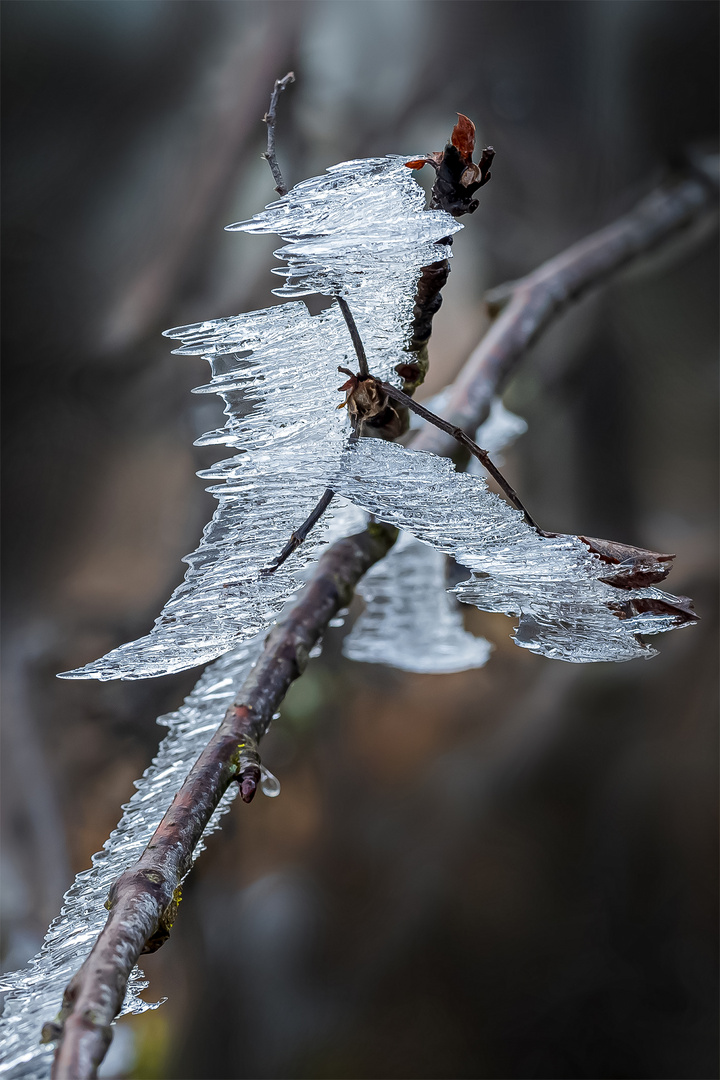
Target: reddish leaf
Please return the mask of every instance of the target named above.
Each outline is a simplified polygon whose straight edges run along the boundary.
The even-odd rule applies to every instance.
[[[469,118],[462,114],[458,113],[458,121],[452,132],[451,141],[453,146],[457,149],[464,161],[470,164],[475,145],[475,126]]]
[[[435,152],[409,162],[405,162],[405,166],[412,169],[420,169],[426,164],[430,164],[437,169],[442,162],[443,158],[443,152]]]

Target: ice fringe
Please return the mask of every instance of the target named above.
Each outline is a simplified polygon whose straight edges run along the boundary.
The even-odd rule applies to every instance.
[[[155,676],[203,664],[267,628],[302,582],[300,573],[325,541],[335,506],[294,556],[271,575],[263,574],[327,487],[455,557],[476,572],[471,582],[455,589],[460,599],[482,608],[521,616],[516,643],[548,656],[573,661],[630,659],[651,652],[635,635],[671,629],[683,620],[644,611],[623,620],[611,605],[617,591],[599,581],[608,567],[576,538],[542,538],[499,498],[488,492],[481,477],[456,475],[449,464],[371,439],[349,451],[344,413],[337,412],[337,365],[352,363],[348,331],[336,305],[314,317],[298,301],[253,313],[181,327],[166,333],[184,342],[176,353],[205,355],[211,365],[213,380],[196,392],[220,393],[226,404],[226,427],[201,437],[200,443],[228,443],[240,453],[203,473],[220,503],[196,551],[185,559],[190,568],[146,637],[121,646],[95,662],[63,675],[68,678],[131,679]],[[301,184],[252,219],[230,227],[251,232],[276,232],[289,242],[275,254],[288,265],[275,271],[286,277],[278,295],[297,296],[313,292],[348,298],[374,375],[390,380],[409,340],[416,284],[423,266],[450,254],[444,240],[461,226],[445,212],[425,210],[423,194],[400,157],[347,162]],[[622,595],[625,606],[629,600],[675,600],[653,590]]]
[[[338,364],[354,364],[350,337],[337,305],[312,318],[302,302],[169,330],[166,334],[183,342],[177,354],[205,356],[212,368],[212,381],[195,392],[220,394],[225,401],[226,427],[201,437],[200,442],[232,445],[239,454],[203,473],[220,503],[196,551],[185,559],[190,567],[147,636],[118,648],[96,662],[63,675],[68,678],[133,679],[155,676],[203,664],[268,627],[302,581],[298,572],[317,555],[335,510],[334,506],[291,560],[272,575],[262,575],[294,530],[307,517],[340,464],[346,440],[346,415],[338,410]],[[288,278],[277,292],[284,297],[316,292],[347,297],[360,332],[373,374],[398,382],[393,367],[403,359],[410,332],[416,284],[423,265],[449,256],[449,247],[437,243],[462,227],[444,211],[425,211],[425,196],[400,156],[349,162],[331,168],[325,176],[303,182],[252,220],[229,227],[254,232],[277,232],[289,243],[276,254],[289,265],[278,271]]]

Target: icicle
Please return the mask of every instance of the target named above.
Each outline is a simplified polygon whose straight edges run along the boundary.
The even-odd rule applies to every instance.
[[[373,567],[360,583],[359,590],[367,606],[343,644],[343,652],[348,658],[358,661],[387,664],[406,671],[424,673],[450,673],[480,667],[486,663],[492,648],[490,643],[465,631],[457,604],[446,590],[445,555],[403,533],[388,556]]]

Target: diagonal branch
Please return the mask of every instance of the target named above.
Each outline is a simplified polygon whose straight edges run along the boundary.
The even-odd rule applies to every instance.
[[[130,973],[142,951],[151,951],[168,936],[178,902],[180,885],[192,862],[192,854],[212,814],[232,780],[239,782],[243,801],[250,802],[260,778],[257,745],[269,727],[273,715],[293,681],[303,673],[311,649],[331,618],[350,602],[356,582],[393,545],[398,531],[389,526],[378,526],[334,544],[320,559],[312,581],[293,610],[271,630],[263,653],[220,726],[193,767],[139,861],[114,882],[109,899],[110,916],[91,953],[66,989],[60,1019],[62,1038],[55,1057],[53,1080],[80,1080],[94,1075],[111,1039],[111,1022],[121,1007]],[[50,1030],[48,1037],[57,1037],[58,1032]]]
[[[229,782],[238,779],[244,799],[251,798],[258,778],[255,746],[292,681],[301,673],[308,652],[339,608],[346,606],[361,575],[390,549],[395,534],[385,526],[371,525],[366,532],[336,543],[323,555],[297,606],[270,633],[264,653],[223,722],[186,781],[141,859],[114,883],[110,916],[92,951],[67,988],[61,1015],[62,1029],[49,1031],[49,1038],[60,1038],[54,1070],[55,1080],[83,1080],[94,1077],[111,1037],[110,1023],[120,1008],[130,971],[148,942],[167,936],[177,891],[204,827]],[[701,178],[690,177],[654,192],[628,215],[564,252],[506,290],[507,304],[454,383],[445,415],[451,426],[473,432],[487,415],[492,400],[534,341],[576,298],[609,278],[692,223],[709,217],[716,211],[717,187]],[[449,456],[455,447],[455,437],[428,425],[413,439],[414,448]]]
[[[501,391],[518,364],[535,341],[570,305],[641,258],[703,219],[710,221],[718,210],[718,159],[716,155],[694,161],[691,174],[673,183],[665,184],[656,189],[626,215],[568,248],[525,277],[491,291],[487,298],[490,314],[497,317],[458,375],[442,415],[453,425],[471,434],[486,419],[494,396]],[[411,442],[414,448],[446,456],[453,454],[453,436],[425,426]]]

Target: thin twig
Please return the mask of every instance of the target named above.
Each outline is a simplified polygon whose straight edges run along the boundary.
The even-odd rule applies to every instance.
[[[367,360],[363,344],[356,324],[353,316],[346,301],[343,297],[338,295],[336,299],[348,327],[357,358],[359,367],[360,375],[365,378],[370,374]]]
[[[267,151],[263,156],[269,165],[275,182],[275,190],[280,196],[284,196],[288,191],[276,158],[275,145],[275,135],[276,111],[279,97],[281,93],[287,86],[295,81],[294,72],[290,72],[282,78],[275,81],[268,112],[264,115],[263,119],[267,126]]]
[[[479,446],[466,432],[446,421],[441,417],[427,409],[387,382],[380,382],[380,387],[389,397],[408,408],[467,448],[493,477],[512,504],[523,513],[526,523],[542,535],[546,535],[532,518],[512,487],[492,461],[487,451]]]
[[[262,573],[267,575],[275,572],[304,541],[314,526],[320,519],[329,505],[335,493],[329,487],[323,494],[315,507],[298,529],[294,530],[285,546],[269,567],[263,569]],[[345,299],[338,295],[336,299],[348,327],[357,358],[361,374],[368,376],[369,372],[368,364],[364,348],[355,320]],[[357,430],[354,426],[350,439],[357,438]]]
[[[536,339],[578,295],[603,281],[692,222],[714,212],[718,194],[710,185],[690,177],[670,188],[659,189],[630,214],[563,253],[514,286],[513,297],[471,357],[453,385],[445,417],[452,426],[472,433],[486,417],[494,396]],[[172,805],[183,811],[185,828],[173,835],[178,846],[172,850],[173,873],[168,877],[162,858],[171,858],[167,838],[158,848],[151,843],[139,862],[117,881],[111,915],[92,952],[67,989],[64,1007],[64,1028],[56,1056],[54,1080],[84,1080],[92,1078],[109,1042],[110,1024],[120,1007],[130,971],[147,941],[153,937],[172,901],[183,867],[189,866],[200,829],[188,824],[197,809],[196,804],[180,804],[180,793]],[[264,654],[238,697],[233,715],[244,737],[249,731],[248,701],[258,703],[258,717],[267,718],[276,710],[291,680],[298,675],[310,643],[316,641],[335,612],[346,604],[360,576],[392,546],[383,526],[371,525],[365,533],[337,543],[322,556],[308,585],[290,616],[271,631]],[[449,456],[455,447],[455,437],[428,425],[414,438],[413,447]],[[229,781],[225,767],[214,776],[205,773],[200,823],[208,821],[207,810],[218,802]],[[160,864],[162,896],[156,894],[151,876]],[[172,807],[160,829],[175,829]]]
[[[265,575],[274,573],[304,541],[314,526],[322,516],[329,505],[335,493],[332,489],[327,488],[323,494],[314,509],[297,530],[293,531],[288,542],[270,566],[261,571]]]

